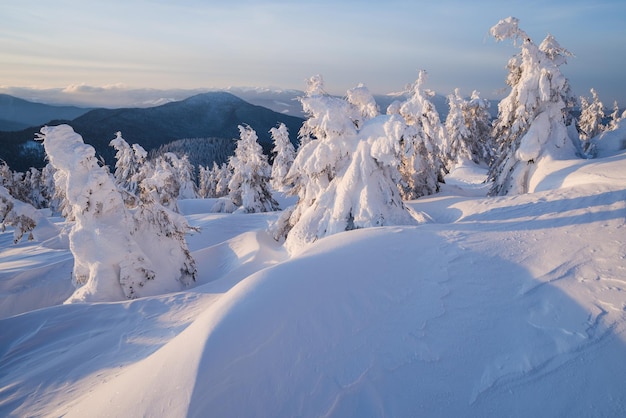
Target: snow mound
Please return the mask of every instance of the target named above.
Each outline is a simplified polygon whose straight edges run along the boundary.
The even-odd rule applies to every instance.
[[[123,302],[53,306],[0,320],[0,416],[162,416],[179,417],[222,416],[468,416],[621,416],[625,415],[626,348],[626,153],[593,160],[552,161],[542,173],[533,193],[488,198],[478,195],[480,170],[467,165],[457,169],[439,194],[408,202],[411,208],[424,212],[433,222],[409,226],[389,226],[347,231],[324,237],[291,256],[264,231],[279,214],[228,215],[200,213],[198,201],[186,204],[189,222],[203,230],[189,238],[189,247],[198,260],[198,287],[176,293]],[[29,267],[18,262],[38,245],[22,243],[12,254],[17,264],[0,265],[3,280],[13,280],[12,293]],[[52,268],[40,280],[56,280]],[[37,267],[47,266],[44,251]],[[8,263],[10,254],[5,249],[0,254]],[[43,290],[31,289],[33,298]],[[11,239],[0,233],[1,243]]]
[[[610,156],[622,151],[626,150],[626,123],[622,123],[615,130],[607,131],[592,139],[592,142],[595,146],[596,153],[597,157],[605,157]]]

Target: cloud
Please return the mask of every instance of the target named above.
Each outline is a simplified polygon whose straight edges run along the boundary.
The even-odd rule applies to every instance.
[[[195,94],[207,91],[211,89],[163,89],[131,88],[121,84],[113,84],[101,86],[95,86],[84,84],[72,84],[62,88],[14,87],[0,86],[0,92],[31,101],[49,104],[70,105],[85,107],[105,107],[109,108],[130,107],[148,107],[186,98]]]

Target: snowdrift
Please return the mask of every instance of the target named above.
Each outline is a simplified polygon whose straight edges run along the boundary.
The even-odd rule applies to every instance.
[[[412,226],[398,226],[353,230],[321,239],[293,257],[265,233],[266,225],[278,217],[277,213],[242,215],[206,214],[204,201],[180,202],[189,223],[203,229],[187,239],[198,264],[198,285],[185,291],[124,302],[62,305],[63,291],[44,306],[26,303],[46,293],[46,289],[69,281],[68,248],[48,248],[37,242],[11,245],[11,232],[0,234],[0,272],[3,318],[0,323],[0,416],[136,417],[141,416],[195,417],[270,416],[623,416],[626,412],[626,362],[626,154],[622,151],[595,160],[555,160],[535,175],[534,194],[485,198],[484,172],[469,164],[450,173],[442,193],[408,203],[413,210],[427,214],[433,222]]]

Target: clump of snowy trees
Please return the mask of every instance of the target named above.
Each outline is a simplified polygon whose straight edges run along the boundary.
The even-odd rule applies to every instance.
[[[470,100],[462,98],[459,89],[455,89],[454,93],[448,96],[449,111],[445,121],[445,127],[447,138],[445,143],[446,147],[443,153],[445,164],[450,170],[469,161],[479,164],[490,164],[493,158],[493,139],[491,135],[491,116],[489,112],[490,103],[487,99],[482,99],[477,91],[473,91]]]
[[[13,198],[9,192],[5,187],[0,186],[0,231],[4,232],[7,226],[14,227],[14,243],[19,242],[26,233],[29,240],[33,239],[33,231],[37,224],[37,220],[40,216],[34,207],[17,199]]]
[[[402,136],[408,129],[406,122],[397,114],[381,115],[370,92],[362,84],[348,91],[346,99],[332,97],[325,92],[321,76],[314,76],[308,82],[306,96],[300,99],[304,110],[309,116],[300,132],[301,146],[287,175],[286,183],[292,185],[290,193],[298,196],[297,204],[285,210],[271,230],[277,240],[285,240],[286,249],[293,252],[305,245],[325,236],[339,232],[368,227],[401,224],[408,225],[417,223],[415,218],[403,204],[398,186],[402,176],[398,170],[403,154]]]
[[[111,301],[179,290],[193,282],[196,272],[195,263],[185,243],[185,234],[191,229],[183,217],[165,207],[149,193],[142,193],[138,196],[130,190],[142,189],[147,177],[139,181],[141,169],[130,169],[120,164],[116,169],[117,177],[111,176],[106,168],[99,165],[93,147],[84,144],[82,138],[68,125],[42,128],[40,138],[50,161],[56,171],[54,178],[56,188],[63,190],[68,210],[74,220],[69,236],[70,246],[75,261],[73,277],[78,288],[68,301]],[[121,162],[131,165],[140,160],[144,153],[137,147],[129,147],[119,133],[113,142]],[[133,199],[124,198],[129,194],[135,194]]]
[[[582,144],[584,156],[588,158],[592,158],[596,156],[596,144],[593,139],[599,138],[602,133],[615,130],[619,127],[620,123],[624,116],[620,114],[620,110],[617,102],[614,102],[612,113],[607,117],[604,104],[600,100],[596,91],[592,88],[590,91],[592,96],[591,99],[583,96],[580,97],[580,116],[577,122],[577,126]]]

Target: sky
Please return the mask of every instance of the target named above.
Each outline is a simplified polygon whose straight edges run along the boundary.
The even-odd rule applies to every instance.
[[[16,91],[14,87],[33,89],[60,89],[75,94],[92,89],[204,89],[246,86],[304,90],[306,79],[315,74],[322,74],[328,93],[344,94],[347,89],[363,83],[374,93],[382,94],[401,91],[418,77],[418,70],[425,69],[429,75],[427,87],[443,95],[450,94],[457,86],[465,96],[477,89],[485,98],[499,98],[506,94],[506,62],[520,50],[510,41],[496,42],[488,30],[501,19],[512,15],[520,20],[520,26],[538,45],[549,32],[564,47],[574,54],[561,69],[569,79],[575,95],[590,96],[589,89],[594,87],[608,108],[616,100],[626,107],[626,4],[623,0],[483,1],[448,0],[430,1],[283,0],[175,1],[157,0],[89,1],[0,0],[0,93]]]

